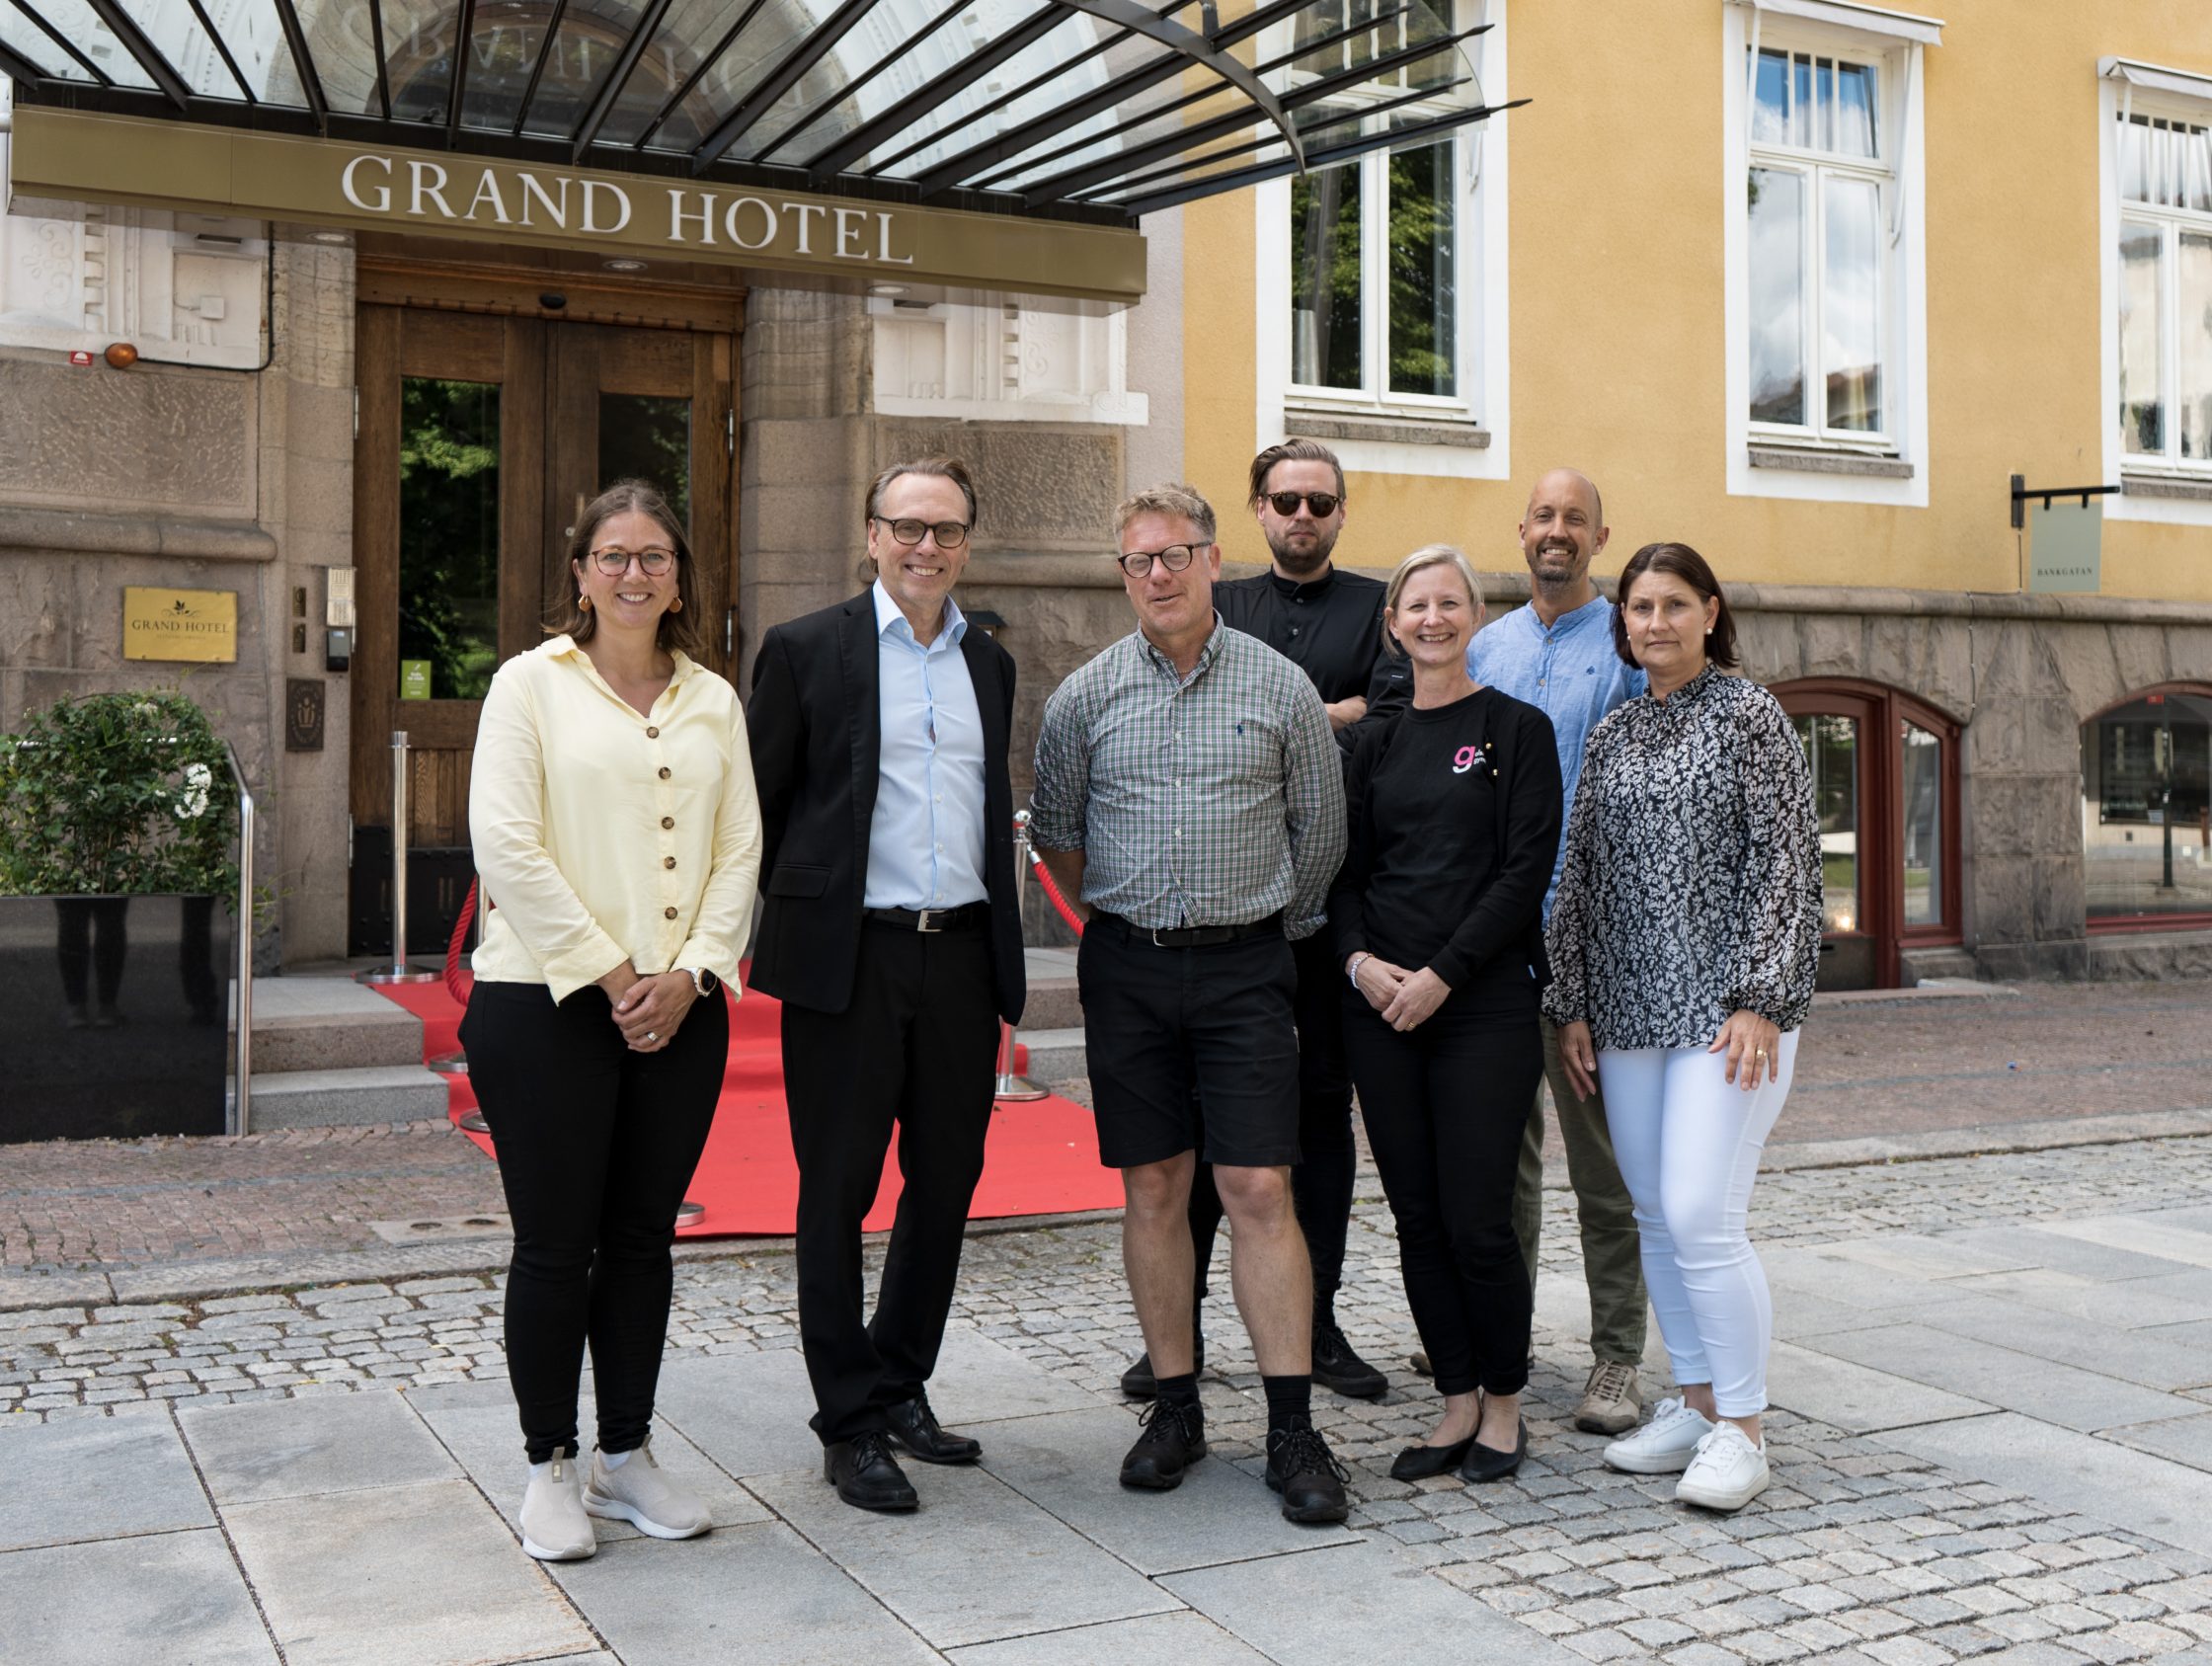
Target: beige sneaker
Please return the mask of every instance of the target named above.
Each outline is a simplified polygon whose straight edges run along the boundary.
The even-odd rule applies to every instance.
[[[1633,1363],[1600,1361],[1593,1367],[1572,1418],[1575,1427],[1586,1432],[1618,1435],[1635,1426],[1648,1402]]]
[[[712,1524],[708,1507],[695,1495],[662,1470],[653,1455],[649,1436],[646,1444],[635,1450],[619,1468],[608,1468],[604,1453],[594,1452],[589,1484],[583,1496],[583,1509],[592,1516],[625,1520],[652,1537],[667,1540],[683,1540],[708,1533]]]
[[[582,1499],[582,1473],[573,1454],[558,1456],[542,1467],[534,1467],[519,1516],[522,1547],[529,1555],[542,1560],[576,1560],[589,1558],[596,1552],[595,1535]]]

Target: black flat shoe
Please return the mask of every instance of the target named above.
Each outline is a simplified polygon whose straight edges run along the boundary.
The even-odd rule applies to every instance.
[[[917,1393],[913,1398],[888,1407],[885,1414],[891,1439],[911,1456],[929,1464],[962,1465],[976,1462],[981,1456],[981,1445],[975,1439],[943,1430],[923,1393]]]
[[[1527,1455],[1529,1440],[1527,1424],[1524,1418],[1519,1424],[1516,1446],[1510,1453],[1483,1446],[1477,1442],[1472,1444],[1459,1472],[1462,1479],[1471,1483],[1491,1482],[1505,1478],[1516,1472]]]
[[[825,1473],[844,1502],[856,1508],[881,1512],[902,1512],[915,1510],[919,1499],[893,1456],[889,1439],[884,1431],[870,1430],[848,1442],[831,1442],[825,1447]]]
[[[1411,1481],[1442,1474],[1457,1468],[1467,1456],[1474,1443],[1472,1435],[1445,1446],[1422,1444],[1403,1449],[1393,1462],[1389,1473],[1395,1479]]]

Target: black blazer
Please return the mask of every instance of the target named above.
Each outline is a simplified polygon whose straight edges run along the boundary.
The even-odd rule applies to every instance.
[[[850,1003],[860,941],[869,837],[880,775],[879,649],[872,592],[769,629],[756,658],[747,719],[764,836],[761,869],[765,898],[750,975],[754,986],[783,1001],[834,1014]],[[990,910],[990,942],[997,1008],[1008,1022],[1019,1022],[1027,984],[1014,860],[1008,752],[1016,674],[1014,660],[981,628],[969,628],[960,643],[981,713],[985,755],[985,874]]]

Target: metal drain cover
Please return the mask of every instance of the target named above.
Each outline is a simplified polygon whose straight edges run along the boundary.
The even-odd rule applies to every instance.
[[[386,1242],[405,1245],[490,1238],[513,1237],[512,1218],[504,1213],[484,1213],[452,1218],[422,1218],[368,1223],[370,1230]]]

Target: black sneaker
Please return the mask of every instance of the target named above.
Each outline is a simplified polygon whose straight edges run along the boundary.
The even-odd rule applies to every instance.
[[[1291,1522],[1314,1524],[1342,1523],[1350,1513],[1345,1487],[1348,1472],[1334,1458],[1321,1434],[1302,1417],[1285,1429],[1271,1429],[1266,1436],[1267,1454],[1266,1484],[1283,1495],[1282,1515]]]
[[[1137,1399],[1151,1399],[1157,1395],[1157,1384],[1147,1350],[1141,1353],[1120,1379],[1120,1391],[1127,1397]],[[1202,1328],[1194,1331],[1194,1373],[1203,1373],[1205,1366],[1205,1343]]]
[[[1361,1399],[1379,1398],[1388,1390],[1388,1381],[1382,1373],[1359,1356],[1344,1336],[1332,1314],[1316,1314],[1311,1342],[1311,1374],[1313,1382],[1344,1396]]]
[[[1156,1398],[1139,1417],[1145,1429],[1124,1459],[1119,1477],[1124,1487],[1150,1490],[1169,1490],[1178,1485],[1188,1468],[1207,1454],[1201,1406]]]

